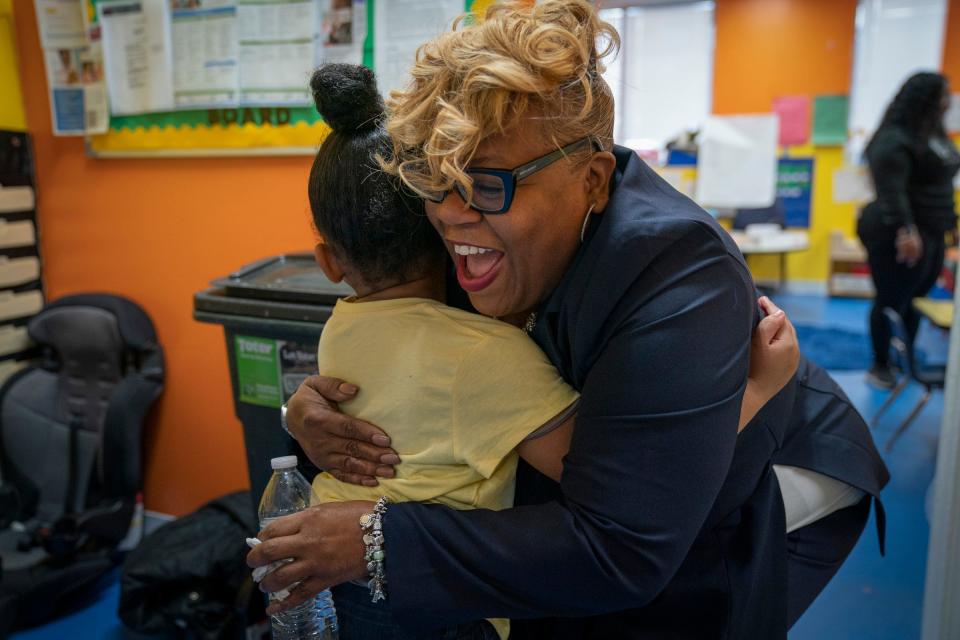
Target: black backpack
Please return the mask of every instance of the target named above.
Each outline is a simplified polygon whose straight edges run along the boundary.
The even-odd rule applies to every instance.
[[[163,526],[148,537],[125,559],[118,615],[127,627],[142,633],[172,632],[192,638],[203,639],[269,637],[269,628],[264,611],[264,596],[255,586],[245,560],[248,549],[244,539],[257,535],[258,527],[249,492],[244,491],[226,495],[205,505],[195,512]]]
[[[47,622],[63,604],[119,563],[118,548],[130,532],[142,487],[141,432],[145,416],[163,389],[164,363],[152,322],[142,308],[126,298],[105,294],[84,294],[64,297],[47,305],[28,325],[29,336],[42,349],[42,362],[15,373],[0,389],[0,638],[14,628]]]

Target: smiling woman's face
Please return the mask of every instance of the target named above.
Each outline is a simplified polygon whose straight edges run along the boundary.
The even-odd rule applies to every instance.
[[[479,312],[489,316],[504,317],[528,312],[536,308],[558,284],[579,246],[581,228],[591,204],[597,214],[606,207],[608,185],[615,163],[612,153],[594,153],[589,163],[576,165],[563,158],[518,183],[510,209],[505,214],[485,215],[467,207],[454,189],[441,203],[426,202],[426,210],[431,222],[441,235],[456,265],[458,280]],[[520,127],[516,131],[488,138],[479,147],[470,166],[512,169],[557,149],[547,140],[537,135],[537,126]]]

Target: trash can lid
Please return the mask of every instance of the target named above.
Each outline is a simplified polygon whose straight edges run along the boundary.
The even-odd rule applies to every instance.
[[[346,283],[334,283],[327,279],[315,261],[312,253],[294,253],[270,257],[245,266],[226,277],[217,279],[210,283],[214,286],[223,288],[227,296],[291,302],[332,305],[339,299],[355,293]]]

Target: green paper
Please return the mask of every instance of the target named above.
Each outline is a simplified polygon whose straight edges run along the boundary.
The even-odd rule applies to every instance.
[[[848,97],[844,95],[826,95],[814,97],[814,105],[812,144],[825,146],[834,145],[843,145],[847,139],[848,107]]]
[[[236,335],[235,340],[235,354],[240,401],[250,404],[278,408],[282,405],[282,396],[277,349],[277,341],[249,336]]]

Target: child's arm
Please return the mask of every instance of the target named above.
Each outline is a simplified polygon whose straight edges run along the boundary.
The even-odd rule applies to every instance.
[[[559,426],[554,428],[544,435],[523,441],[517,447],[517,451],[524,460],[538,471],[559,483],[562,470],[562,459],[569,450],[575,418],[575,413],[571,413]],[[565,414],[570,412],[564,410]]]
[[[799,348],[795,329],[784,313],[766,297],[760,297],[759,304],[765,315],[753,333],[748,381],[743,397],[738,432],[743,430],[769,400],[773,398],[790,380],[796,371],[799,360]]]
[[[763,407],[772,398],[789,382],[796,370],[799,358],[799,350],[795,329],[784,313],[764,296],[758,303],[766,314],[754,332],[747,385],[743,396],[738,431],[742,431]],[[569,450],[575,418],[573,413],[559,425],[544,435],[523,441],[517,448],[519,455],[528,463],[540,472],[559,483],[562,470],[562,459]],[[546,430],[551,428],[549,423],[540,429]],[[569,413],[569,409],[561,414],[560,418]]]

